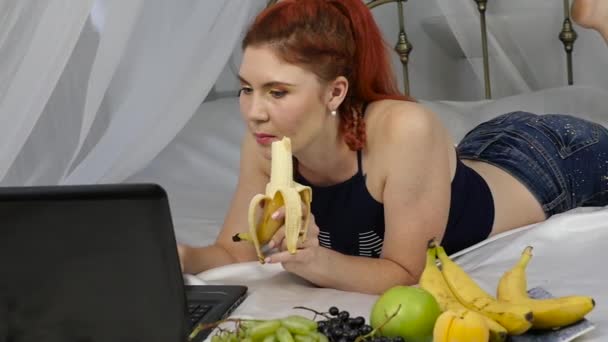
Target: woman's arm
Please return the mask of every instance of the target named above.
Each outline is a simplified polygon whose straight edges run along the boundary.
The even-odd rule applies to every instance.
[[[310,266],[303,262],[284,262],[283,267],[288,271],[298,275],[316,285],[321,287],[339,289],[337,290],[374,294],[380,294],[387,289],[398,284],[413,284],[417,282],[401,265],[391,260],[383,258],[375,258],[346,255],[324,247],[317,247],[315,262]],[[297,257],[297,253],[295,256],[284,255],[277,258],[284,258]]]
[[[418,109],[400,113],[398,107],[392,114],[391,124],[383,127],[388,133],[384,157],[387,172],[383,195],[385,213],[385,232],[382,258],[392,261],[401,266],[408,275],[407,285],[417,283],[425,265],[427,242],[434,237],[441,242],[449,216],[452,173],[449,160],[455,160],[455,152],[452,141],[447,131],[437,116],[416,104],[408,105]]]
[[[217,267],[237,262],[258,260],[253,245],[245,242],[238,243],[231,240],[235,233],[247,231],[248,227],[247,215],[250,201],[257,193],[264,193],[265,186],[269,179],[269,172],[270,164],[256,149],[255,142],[251,134],[246,134],[242,142],[240,163],[239,180],[223,225],[218,237],[213,245],[202,247],[195,247],[184,245],[178,246],[183,273],[196,274],[211,268]]]
[[[377,259],[344,255],[322,247],[313,242],[293,255],[283,252],[270,256],[270,262],[282,262],[285,269],[299,275],[319,286],[357,292],[378,294],[397,284],[416,284],[423,269],[427,241],[434,237],[441,240],[448,219],[451,177],[448,149],[450,143],[438,119],[432,114],[410,105],[405,113],[402,106],[395,106],[383,116],[382,121],[370,126],[369,154],[376,154],[375,162],[384,165],[384,189],[382,194],[385,211],[385,235],[381,258]],[[374,134],[375,129],[381,130]]]

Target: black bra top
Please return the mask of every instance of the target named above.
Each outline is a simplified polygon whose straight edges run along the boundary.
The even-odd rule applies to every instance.
[[[296,171],[295,180],[300,183],[311,187],[313,192],[311,209],[320,230],[319,237],[319,245],[349,255],[379,257],[383,246],[385,225],[383,204],[372,197],[366,186],[366,177],[362,172],[361,152],[357,150],[358,172],[344,182],[328,186],[316,186],[310,183]],[[451,254],[485,239],[490,233],[494,218],[494,206],[490,190],[483,178],[475,171],[457,160],[456,172],[451,183],[451,202],[448,221],[442,244],[447,253]]]

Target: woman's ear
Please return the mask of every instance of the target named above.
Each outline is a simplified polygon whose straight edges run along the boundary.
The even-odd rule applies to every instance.
[[[333,81],[329,84],[328,91],[328,108],[331,110],[336,110],[342,103],[348,92],[349,83],[347,79],[343,76],[339,76]]]

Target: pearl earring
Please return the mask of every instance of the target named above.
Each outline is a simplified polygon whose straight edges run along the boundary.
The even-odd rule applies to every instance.
[[[337,111],[336,110],[332,110],[331,113],[332,116],[336,116],[337,115]]]

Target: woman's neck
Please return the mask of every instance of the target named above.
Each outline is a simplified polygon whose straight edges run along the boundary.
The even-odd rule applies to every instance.
[[[320,186],[326,186],[340,183],[352,177],[357,169],[357,162],[356,153],[350,149],[341,137],[337,133],[336,135],[317,139],[310,145],[300,151],[296,157],[298,161],[298,168],[297,172],[308,181],[313,184]]]

